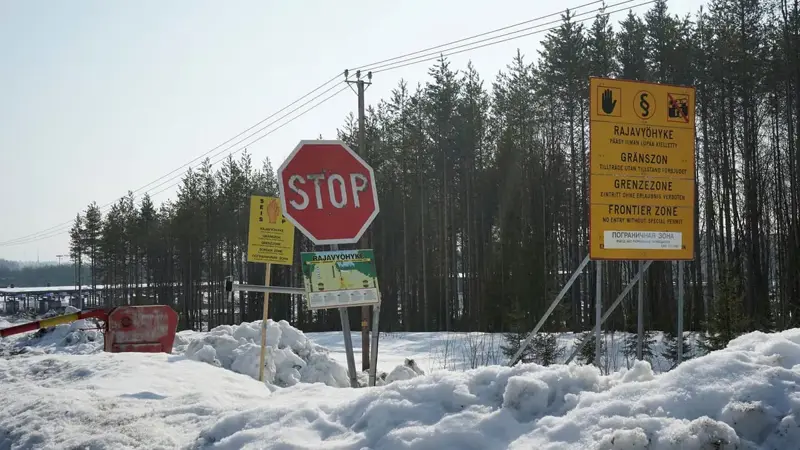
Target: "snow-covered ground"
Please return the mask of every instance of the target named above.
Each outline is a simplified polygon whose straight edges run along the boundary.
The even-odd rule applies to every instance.
[[[432,332],[418,332],[412,333],[395,332],[380,334],[378,367],[392,367],[403,364],[406,358],[412,358],[420,368],[427,372],[441,369],[461,371],[491,365],[503,365],[508,363],[508,358],[504,356],[501,347],[505,344],[503,334],[498,333]],[[623,350],[625,337],[629,334],[617,332],[604,334],[604,345],[610,352],[601,358],[604,373],[631,367],[634,361],[632,356],[627,358]],[[314,342],[330,350],[330,355],[341,364],[346,366],[346,356],[342,331],[335,332],[318,332],[305,334]],[[652,351],[654,355],[652,368],[656,372],[666,372],[674,365],[663,356],[666,344],[662,333],[655,333]],[[557,337],[557,344],[561,349],[561,355],[555,359],[560,363],[564,363],[571,354],[578,343],[579,334],[571,333],[559,333]],[[698,346],[698,336],[687,333],[688,348],[686,358],[698,356],[701,352]],[[353,331],[352,337],[357,367],[360,367],[362,342],[360,331]]]
[[[773,334],[752,333],[736,339],[724,350],[697,357],[666,373],[656,373],[647,362],[632,364],[613,356],[606,364],[621,368],[606,375],[591,366],[571,365],[503,367],[500,335],[440,333],[381,334],[379,371],[389,373],[377,388],[348,388],[341,332],[304,334],[283,322],[268,322],[267,383],[257,382],[260,322],[215,328],[211,333],[181,332],[172,354],[103,354],[101,334],[82,320],[38,336],[34,333],[0,340],[0,449],[175,449],[508,449],[719,449],[800,450],[800,329]],[[360,369],[360,333],[353,332],[356,362]],[[574,338],[566,334],[559,338],[569,354]],[[420,369],[404,366],[407,358],[413,359]]]

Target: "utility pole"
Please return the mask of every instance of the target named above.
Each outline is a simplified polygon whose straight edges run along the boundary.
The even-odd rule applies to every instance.
[[[357,153],[369,163],[366,150],[365,119],[365,94],[366,86],[371,85],[372,73],[367,72],[367,81],[362,79],[360,70],[356,71],[356,81],[348,79],[349,72],[345,70],[345,81],[349,84],[355,84],[358,101],[358,120],[359,124],[358,133],[358,142]],[[362,306],[361,322],[362,338],[362,370],[367,371],[370,367],[370,333],[369,328],[370,306]],[[358,248],[365,249],[370,247],[369,230],[358,242]]]

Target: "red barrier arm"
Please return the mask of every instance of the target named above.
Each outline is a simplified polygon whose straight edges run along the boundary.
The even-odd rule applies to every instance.
[[[26,323],[2,329],[0,329],[0,337],[6,337],[53,326],[72,322],[78,320],[90,318],[97,318],[102,320],[106,320],[108,316],[107,310],[103,309],[93,309],[91,310],[85,310],[74,313],[63,315]]]

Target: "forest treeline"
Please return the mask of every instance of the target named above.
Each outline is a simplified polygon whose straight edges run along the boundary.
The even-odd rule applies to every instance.
[[[696,86],[697,174],[696,259],[685,264],[685,329],[700,330],[708,326],[729,337],[748,330],[782,329],[798,325],[800,301],[800,12],[797,0],[712,0],[706,8],[683,18],[670,13],[665,1],[658,1],[642,13],[600,14],[584,24],[567,11],[560,25],[543,36],[541,51],[534,58],[520,51],[491,81],[483,80],[471,63],[457,71],[444,57],[429,69],[429,81],[413,87],[401,81],[390,96],[367,109],[366,148],[359,150],[376,172],[382,210],[367,235],[376,253],[383,302],[381,328],[385,330],[474,330],[506,332],[531,328],[587,253],[588,235],[589,76],[604,76]],[[224,276],[252,283],[264,282],[264,266],[246,262],[248,198],[251,194],[277,195],[275,172],[268,160],[257,168],[247,154],[214,167],[208,162],[185,174],[176,199],[157,206],[146,196],[123,198],[103,215],[94,203],[76,217],[70,248],[76,266],[90,267],[90,283],[115,285],[117,289],[100,303],[155,302],[172,304],[182,315],[182,327],[196,328],[259,318],[262,294],[241,295],[228,305],[222,291]],[[645,285],[647,329],[675,330],[677,264],[655,262],[648,271]],[[591,263],[545,326],[549,331],[586,330],[593,324],[594,267]],[[270,303],[271,317],[286,320],[306,331],[338,328],[338,318],[331,312],[310,313],[299,299],[276,295]],[[604,263],[603,302],[610,304],[637,270],[638,262]],[[273,267],[273,284],[300,286],[299,253],[313,246],[297,231],[295,266]],[[619,331],[635,328],[635,300],[631,294],[607,325]],[[337,136],[357,148],[357,120],[350,113]],[[138,282],[149,287],[139,290],[130,288]]]
[[[68,286],[74,283],[75,275],[74,266],[67,264],[48,263],[36,264],[22,264],[17,262],[0,259],[0,287],[9,287],[13,286],[18,287],[43,286]],[[88,268],[84,267],[83,272],[86,277],[89,273]]]

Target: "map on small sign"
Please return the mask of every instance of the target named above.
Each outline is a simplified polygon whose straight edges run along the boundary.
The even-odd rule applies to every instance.
[[[371,305],[380,303],[377,274],[373,251],[367,249],[320,252],[307,252],[301,253],[302,269],[307,302],[309,309],[323,309],[356,306]]]
[[[294,246],[294,225],[282,215],[280,200],[276,197],[256,196],[251,196],[248,240],[247,261],[251,262],[289,265],[293,264]]]
[[[695,170],[695,141],[694,108],[695,88],[689,87],[593,77],[590,82],[590,258],[595,260],[694,260]]]

